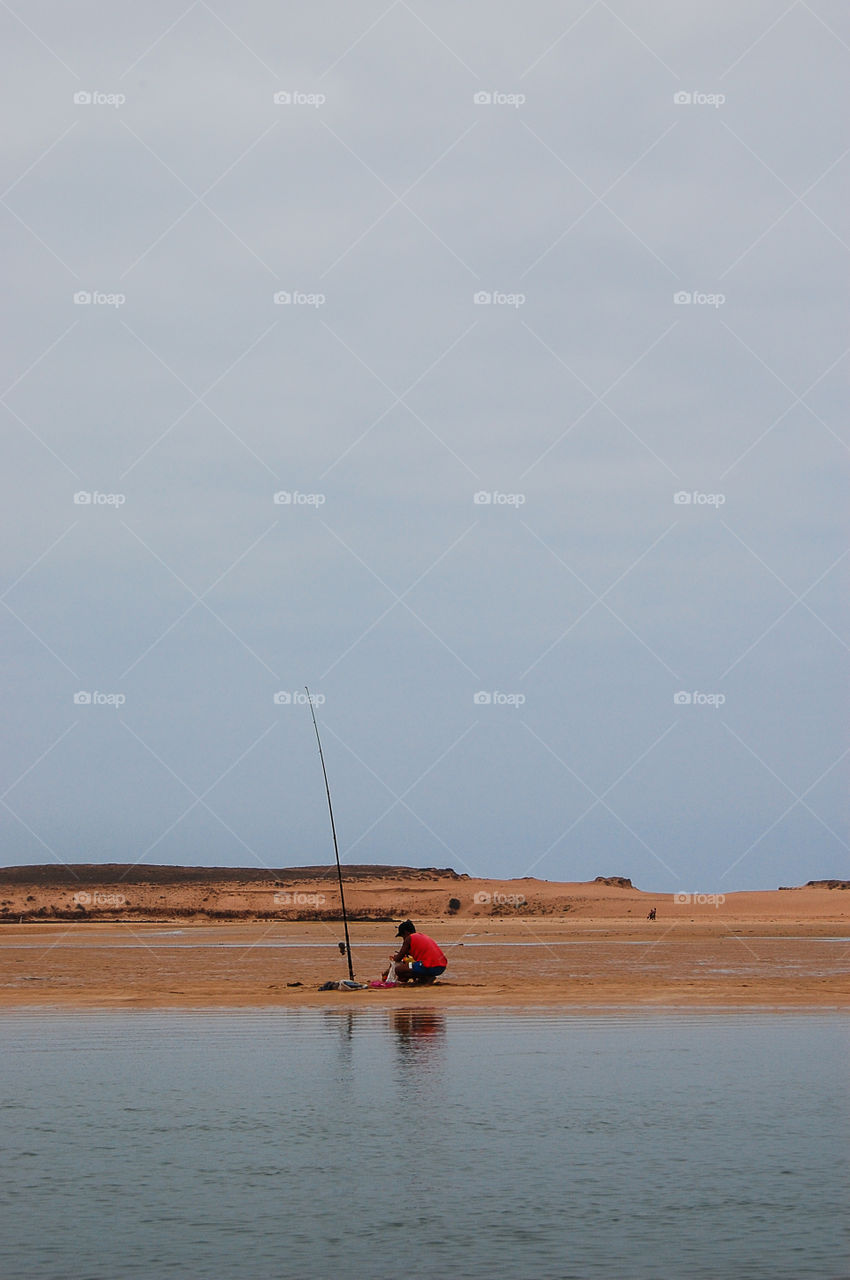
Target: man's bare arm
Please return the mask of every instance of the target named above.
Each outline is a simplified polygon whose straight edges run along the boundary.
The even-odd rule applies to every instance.
[[[399,963],[403,961],[405,957],[410,954],[410,936],[408,933],[405,937],[402,945],[398,953],[393,956],[394,962]]]

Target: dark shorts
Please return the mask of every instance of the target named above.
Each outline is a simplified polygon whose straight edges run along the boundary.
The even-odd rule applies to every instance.
[[[421,961],[415,961],[411,964],[410,969],[415,981],[424,982],[431,982],[444,973],[446,966],[425,967]]]

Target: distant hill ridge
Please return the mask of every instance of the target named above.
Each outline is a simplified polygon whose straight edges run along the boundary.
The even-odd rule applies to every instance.
[[[780,891],[793,891],[800,888],[805,889],[813,888],[816,889],[839,889],[841,890],[850,889],[850,880],[832,879],[821,879],[819,880],[810,880],[803,886],[779,886]]]
[[[101,885],[120,882],[125,885],[172,885],[186,883],[248,884],[253,883],[297,883],[336,875],[336,867],[327,865],[272,868],[180,866],[139,864],[42,864],[27,866],[0,867],[0,884],[15,884],[64,886]],[[393,878],[403,880],[470,879],[467,875],[458,873],[451,869],[424,868],[363,864],[343,865],[344,880]]]

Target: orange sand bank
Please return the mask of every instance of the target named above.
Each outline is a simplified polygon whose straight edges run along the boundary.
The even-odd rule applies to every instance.
[[[202,884],[203,893],[241,913],[247,900],[274,918],[209,923],[197,914],[199,885],[155,885],[146,890],[158,921],[141,921],[115,902],[95,904],[95,892],[143,904],[142,887],[121,881],[61,893],[90,893],[87,916],[49,922],[7,923],[0,931],[0,1006],[173,1007],[440,1005],[445,1006],[797,1006],[846,1007],[850,1001],[850,894],[838,889],[809,888],[728,894],[724,901],[674,902],[673,897],[605,883],[559,884],[535,880],[487,881],[431,872],[360,879],[345,887],[349,912],[374,916],[350,926],[356,977],[375,979],[396,945],[394,922],[408,916],[440,941],[450,960],[445,977],[433,987],[357,992],[317,992],[321,982],[348,976],[336,944],[343,934],[337,920],[304,920],[304,914],[338,909],[333,880],[321,874],[279,888],[266,884]],[[3,885],[7,908],[44,894],[59,902],[55,885]],[[293,901],[297,894],[326,898],[323,903]],[[274,904],[274,893],[289,893],[291,901]]]

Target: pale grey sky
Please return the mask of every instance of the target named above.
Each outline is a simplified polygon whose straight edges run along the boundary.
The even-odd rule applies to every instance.
[[[5,247],[3,637],[10,683],[2,732],[2,862],[104,861],[276,866],[327,861],[331,843],[308,707],[274,694],[316,693],[343,858],[565,880],[624,873],[645,889],[717,892],[847,874],[847,299],[850,12],[839,0],[671,5],[653,0],[505,5],[418,0],[347,3],[13,3],[0,8],[6,65],[2,208]]]

